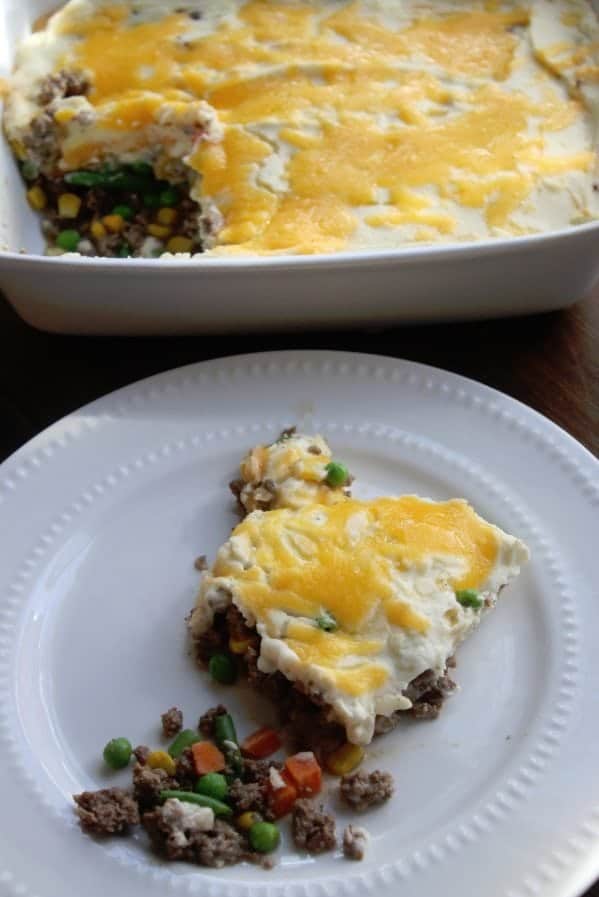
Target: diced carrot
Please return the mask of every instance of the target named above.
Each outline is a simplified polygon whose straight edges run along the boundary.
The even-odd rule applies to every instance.
[[[313,753],[311,752],[302,752],[286,758],[285,767],[296,786],[300,797],[310,797],[316,794],[320,791],[322,783],[322,771]]]
[[[283,769],[279,774],[284,783],[281,787],[275,788],[270,782],[268,790],[268,804],[271,811],[275,818],[280,818],[290,812],[294,803],[298,796],[298,791],[292,779],[287,770]]]
[[[207,740],[194,743],[191,747],[195,769],[199,776],[209,773],[222,771],[226,767],[225,758],[221,751],[213,744]]]
[[[255,759],[262,759],[269,756],[281,748],[281,740],[279,735],[273,728],[263,727],[245,738],[241,745],[241,751],[243,755]]]

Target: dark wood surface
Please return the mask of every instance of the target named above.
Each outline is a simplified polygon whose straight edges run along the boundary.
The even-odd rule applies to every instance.
[[[251,351],[292,348],[324,348],[376,353],[415,360],[463,374],[503,391],[546,415],[599,456],[599,286],[592,297],[564,312],[508,320],[400,328],[275,334],[247,337],[235,335],[164,338],[113,338],[71,337],[43,334],[23,324],[0,297],[0,461],[52,422],[81,405],[130,382],[170,368],[205,359]],[[599,897],[599,882],[588,893],[587,897]]]
[[[420,361],[468,376],[509,394],[545,414],[599,456],[599,285],[591,298],[562,312],[498,321],[365,330],[331,331],[254,335],[235,335],[158,338],[112,338],[51,335],[36,331],[22,322],[0,296],[0,421],[0,460],[53,421],[83,404],[121,386],[157,372],[196,361],[243,352],[291,348],[321,348],[368,352]]]

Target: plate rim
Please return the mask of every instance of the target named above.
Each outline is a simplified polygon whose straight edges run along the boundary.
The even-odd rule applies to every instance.
[[[516,404],[517,409],[541,427],[541,434],[546,441],[548,433],[566,444],[567,450],[562,450],[567,457],[572,452],[581,459],[577,464],[575,456],[569,464],[580,471],[580,461],[584,460],[584,467],[589,463],[595,474],[599,468],[599,462],[593,454],[562,428],[527,405],[493,388],[449,371],[421,363],[372,354],[321,350],[283,350],[275,352],[242,353],[181,366],[136,381],[94,400],[51,424],[21,447],[0,465],[1,475],[32,452],[45,445],[55,437],[59,445],[64,446],[90,430],[81,426],[81,417],[90,412],[102,411],[106,403],[115,405],[110,414],[101,416],[102,422],[117,421],[127,410],[127,398],[141,389],[145,392],[144,404],[157,395],[151,392],[157,381],[164,386],[176,378],[211,365],[216,369],[226,363],[234,368],[234,364],[253,363],[298,359],[313,361],[332,357],[334,361],[361,363],[389,363],[415,371],[421,376],[431,374],[449,376],[457,389],[461,387],[476,391],[481,390],[487,402],[494,401],[499,407]],[[573,870],[568,864],[569,877],[576,876],[577,882],[566,883],[568,876],[564,869],[563,897],[572,897],[594,880],[599,869],[599,854],[591,861],[591,857],[581,857]],[[579,826],[581,836],[589,822],[584,819]],[[593,479],[587,471],[582,471],[584,478],[593,483]],[[69,433],[68,425],[75,424],[73,432]]]

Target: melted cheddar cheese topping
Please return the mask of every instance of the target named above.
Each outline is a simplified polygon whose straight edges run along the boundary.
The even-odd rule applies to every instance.
[[[599,26],[586,0],[471,0],[237,0],[122,4],[105,0],[72,0],[49,24],[53,69],[84,69],[93,85],[88,97],[102,141],[94,140],[92,127],[68,141],[67,168],[96,162],[102,146],[153,126],[163,104],[207,103],[223,126],[222,139],[199,139],[185,150],[196,200],[217,211],[224,221],[214,240],[213,252],[308,253],[531,232],[583,221],[599,214],[592,187],[597,152],[593,85],[599,81]],[[142,136],[123,142],[127,152],[143,149]]]
[[[332,613],[344,631],[357,633],[379,609],[393,625],[404,626],[425,634],[428,627],[427,615],[415,612],[404,602],[398,601],[394,584],[394,572],[413,568],[433,556],[458,559],[459,574],[446,579],[446,584],[455,589],[479,587],[488,577],[496,557],[498,540],[495,530],[475,515],[466,503],[459,500],[438,504],[412,497],[384,498],[366,503],[350,499],[330,507],[316,510],[311,506],[299,513],[272,511],[262,516],[251,515],[235,528],[234,537],[251,545],[252,566],[238,571],[236,559],[217,559],[213,572],[218,578],[233,575],[245,608],[257,619],[266,620],[273,609],[308,618],[316,618],[323,609]],[[321,645],[330,645],[334,639],[326,638]]]
[[[442,669],[459,641],[477,624],[480,613],[464,607],[456,599],[456,590],[475,589],[492,604],[501,586],[515,576],[528,553],[522,543],[480,518],[464,500],[437,502],[410,496],[362,501],[346,498],[332,505],[313,504],[249,514],[235,529],[204,580],[190,625],[196,635],[210,627],[213,613],[232,601],[261,636],[260,668],[267,672],[275,670],[320,691],[354,740],[370,740],[375,714],[411,706],[403,692],[410,681],[426,669]],[[318,624],[323,615],[336,623],[333,631],[324,631]]]

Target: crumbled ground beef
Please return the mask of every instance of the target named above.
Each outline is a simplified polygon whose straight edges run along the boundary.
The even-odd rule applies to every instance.
[[[28,159],[39,169],[51,169],[55,168],[59,155],[59,142],[56,122],[50,112],[42,111],[30,122],[29,133],[23,138],[23,142],[28,151]]]
[[[68,97],[85,95],[89,89],[89,82],[86,76],[81,72],[71,72],[62,70],[57,73],[48,76],[42,81],[37,99],[41,105],[47,105],[56,99]]]
[[[256,760],[249,758],[244,758],[243,763],[244,767],[243,772],[243,778],[245,782],[251,782],[260,784],[266,786],[269,780],[269,771],[272,766],[277,770],[281,770],[284,766],[280,761],[269,759]]]
[[[420,720],[437,718],[448,694],[455,690],[456,684],[449,676],[445,675],[438,677],[431,671],[427,671],[430,675],[428,680],[423,679],[425,673],[411,683],[407,691],[413,702],[413,706],[409,712],[411,716]],[[416,687],[417,680],[422,680]],[[416,697],[412,696],[417,693]]]
[[[195,640],[195,651],[198,662],[201,666],[207,664],[212,655],[227,649],[228,635],[225,624],[225,618],[224,614],[216,614],[211,628]]]
[[[263,802],[265,788],[262,783],[256,782],[244,782],[240,779],[235,779],[231,784],[229,789],[228,798],[235,809],[240,812],[252,809],[258,810]]]
[[[246,670],[247,680],[251,686],[273,702],[279,712],[281,723],[287,727],[286,734],[299,750],[312,750],[319,759],[338,748],[346,739],[344,728],[331,718],[330,710],[317,693],[307,692],[301,683],[292,683],[279,672],[267,674],[258,669],[259,639],[254,630],[248,628],[242,616],[232,604],[225,613],[216,614],[212,628],[196,641],[196,653],[200,664],[206,663],[211,655],[225,647],[230,634],[239,632],[242,638],[250,638],[250,645],[242,658]],[[426,670],[412,681],[403,693],[413,701],[413,707],[406,711],[398,711],[388,716],[377,716],[375,722],[375,734],[380,735],[392,731],[402,719],[410,716],[420,719],[431,719],[439,714],[446,696],[457,687],[446,672],[441,678],[431,670]],[[212,729],[199,729],[210,737]],[[455,665],[455,659],[450,658],[451,665]]]
[[[142,766],[146,764],[148,756],[150,752],[150,748],[144,745],[139,745],[132,751],[138,763]]]
[[[196,771],[191,748],[186,748],[176,760],[176,766],[175,777],[180,786],[183,790],[193,790],[193,787],[197,781],[198,776]]]
[[[199,720],[198,727],[199,731],[208,738],[212,738],[214,735],[214,721],[216,717],[228,713],[227,709],[224,705],[220,704],[211,708],[202,715]]]
[[[267,810],[267,794],[266,783],[252,782],[245,782],[235,779],[229,788],[228,799],[236,813],[240,813],[250,810],[265,814]]]
[[[340,798],[354,810],[361,811],[385,802],[392,796],[394,789],[394,782],[391,773],[376,770],[370,773],[359,770],[342,777],[339,788]]]
[[[295,802],[292,812],[292,833],[294,842],[297,847],[312,853],[320,853],[332,849],[336,846],[335,823],[334,817],[324,812],[323,807],[315,804],[311,800],[301,799]]]
[[[133,793],[141,811],[149,810],[159,803],[159,795],[162,790],[178,788],[179,782],[161,769],[153,769],[144,765],[136,764],[133,769]]]
[[[161,715],[162,730],[165,737],[169,738],[173,738],[177,733],[181,731],[183,724],[183,715],[181,710],[176,707],[172,707]]]
[[[361,861],[364,856],[368,838],[366,830],[360,827],[350,825],[344,830],[342,842],[344,856],[349,859]]]
[[[250,640],[254,640],[257,638],[255,629],[250,629],[245,622],[244,617],[235,605],[231,604],[226,611],[226,621],[227,629],[230,638],[237,641]]]
[[[140,820],[138,806],[129,792],[124,789],[115,787],[96,791],[86,791],[73,796],[77,805],[76,809],[82,828],[89,833],[104,835],[125,833],[131,825],[138,824]]]
[[[170,860],[184,860],[210,867],[218,867],[239,862],[247,852],[247,844],[243,836],[231,826],[221,820],[216,820],[213,831],[205,832],[196,832],[191,834],[186,844],[181,845],[181,839],[177,837],[177,832],[164,816],[164,809],[159,807],[143,815],[142,823],[149,836],[152,847],[158,854]]]
[[[55,249],[56,234],[65,229],[75,229],[82,237],[76,251],[89,255],[108,257],[134,256],[147,258],[159,256],[167,249],[171,237],[184,237],[190,240],[189,252],[201,252],[201,239],[199,233],[199,205],[185,195],[189,188],[185,178],[171,182],[179,197],[174,208],[174,221],[168,225],[164,238],[159,239],[150,233],[151,226],[157,223],[158,210],[146,204],[147,194],[142,190],[121,189],[96,186],[91,188],[67,183],[62,175],[57,177],[60,148],[60,134],[50,106],[39,113],[32,121],[24,141],[27,151],[27,161],[39,172],[34,181],[28,180],[28,187],[36,186],[43,192],[46,201],[42,214],[42,230],[50,248]],[[59,218],[59,197],[65,193],[77,195],[81,203],[76,218]],[[116,205],[128,206],[130,213],[121,222],[119,231],[115,233],[103,218],[112,214]],[[154,187],[157,191],[165,181],[153,180]],[[103,225],[98,234],[98,224]]]

